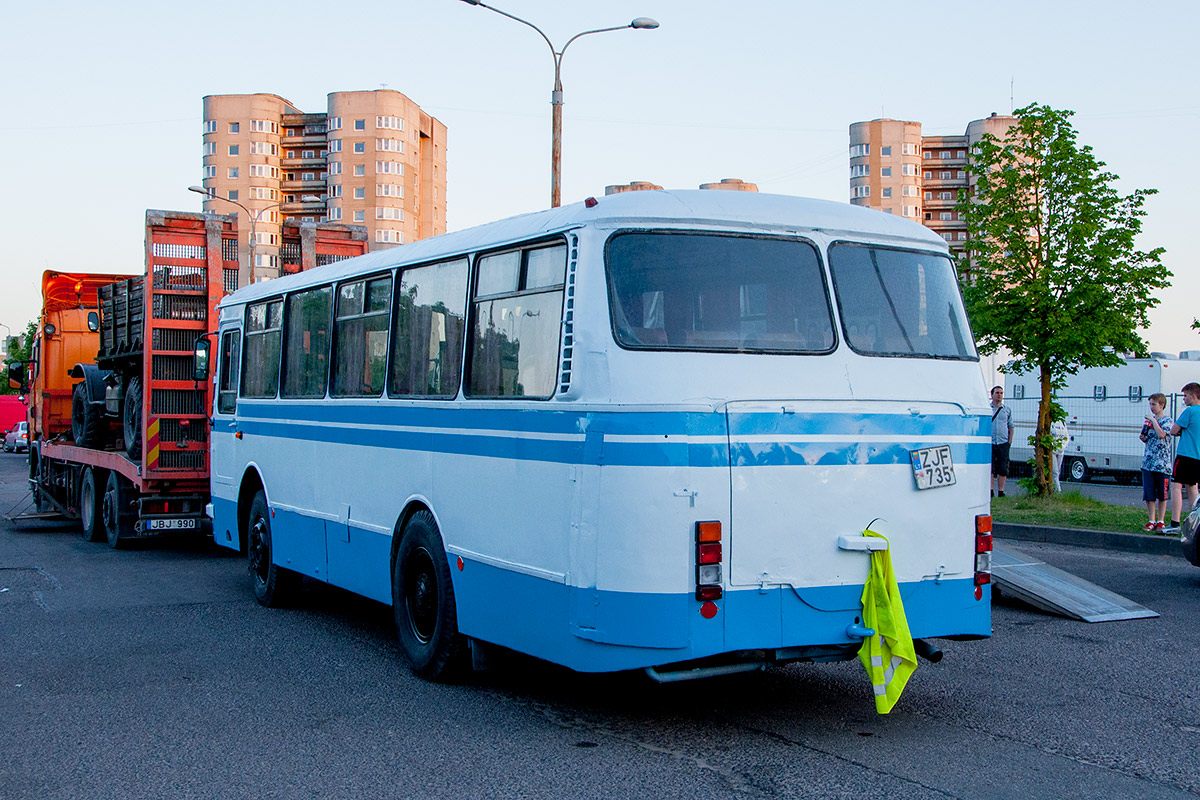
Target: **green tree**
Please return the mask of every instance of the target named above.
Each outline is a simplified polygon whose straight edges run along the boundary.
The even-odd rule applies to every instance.
[[[9,387],[7,376],[8,364],[31,359],[32,355],[32,349],[37,333],[37,321],[32,321],[27,324],[25,332],[19,337],[14,337],[14,341],[19,338],[19,343],[14,344],[9,351],[4,366],[4,375],[0,383],[0,394],[16,394],[18,390]]]
[[[1038,372],[1041,390],[1037,426],[1033,437],[1036,494],[1053,493],[1051,422],[1063,412],[1052,401],[1053,391],[1080,368],[1120,364],[1118,353],[1147,351],[1136,329],[1148,326],[1148,311],[1159,303],[1154,292],[1169,285],[1170,272],[1161,265],[1162,247],[1143,252],[1134,245],[1145,215],[1144,201],[1157,190],[1143,188],[1121,197],[1113,186],[1118,179],[1093,154],[1092,148],[1080,145],[1070,119],[1073,113],[1034,103],[1013,113],[1017,120],[1003,140],[986,133],[973,149],[969,168],[975,191],[960,197],[958,208],[970,232],[963,281],[964,298],[981,353],[988,354],[1005,347],[1014,357],[1005,370]]]

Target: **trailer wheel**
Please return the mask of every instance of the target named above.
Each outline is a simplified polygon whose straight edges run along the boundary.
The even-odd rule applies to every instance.
[[[78,506],[80,511],[81,525],[84,539],[89,542],[98,542],[106,539],[106,530],[103,520],[103,494],[97,490],[97,478],[105,480],[105,470],[96,470],[91,467],[85,467],[82,476]]]
[[[134,535],[128,508],[129,486],[126,480],[116,471],[109,471],[102,502],[102,516],[106,538],[111,548],[120,549],[127,540]]]
[[[140,459],[142,448],[142,403],[143,389],[141,376],[135,376],[129,382],[125,395],[123,413],[123,435],[126,453],[129,458],[136,461]]]
[[[39,443],[35,442],[30,445],[29,464],[29,472],[31,492],[35,510],[40,513],[45,510],[45,503],[43,499],[42,490],[41,462],[39,450]]]
[[[248,565],[256,600],[265,607],[278,607],[287,605],[299,591],[300,575],[275,564],[273,557],[273,544],[269,509],[264,492],[260,491],[255,495],[251,505],[246,534]]]
[[[76,445],[93,449],[100,448],[103,442],[105,424],[102,415],[98,407],[89,402],[86,386],[86,380],[75,385],[72,397],[72,410],[71,419],[72,435]]]
[[[425,679],[436,680],[451,677],[463,667],[466,650],[464,637],[458,632],[456,603],[445,548],[432,515],[426,510],[413,515],[405,527],[393,567],[393,608],[398,636],[404,653],[414,672]]]
[[[1088,468],[1085,460],[1081,458],[1075,458],[1070,461],[1068,472],[1070,480],[1077,482],[1087,482],[1090,476]]]

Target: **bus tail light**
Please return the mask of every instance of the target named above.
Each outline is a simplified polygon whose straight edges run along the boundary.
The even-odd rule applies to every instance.
[[[722,563],[721,523],[717,521],[696,522],[696,600],[709,601],[720,599],[723,595],[722,582]]]
[[[975,595],[977,600],[982,599],[982,586],[991,582],[992,558],[993,545],[992,520],[991,515],[977,515],[975,519],[975,571],[974,575]]]

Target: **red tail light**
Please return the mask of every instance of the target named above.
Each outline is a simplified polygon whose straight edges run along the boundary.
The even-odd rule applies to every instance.
[[[696,599],[703,601],[710,601],[719,599],[723,596],[721,563],[723,554],[721,540],[722,534],[721,523],[717,521],[701,521],[696,523]]]
[[[977,515],[975,519],[975,571],[974,576],[975,596],[978,601],[982,599],[982,586],[991,583],[991,573],[993,542],[993,523],[991,515]]]

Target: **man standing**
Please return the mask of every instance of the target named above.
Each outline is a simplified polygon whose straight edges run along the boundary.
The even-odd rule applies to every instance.
[[[1179,437],[1173,471],[1171,489],[1172,513],[1172,531],[1178,530],[1183,520],[1182,505],[1182,488],[1187,487],[1189,507],[1195,507],[1199,495],[1198,486],[1200,479],[1200,411],[1196,410],[1200,402],[1200,383],[1190,382],[1182,388],[1185,407],[1171,427],[1171,434]]]
[[[991,467],[992,479],[995,485],[995,496],[1004,497],[1006,481],[1009,469],[1009,454],[1013,432],[1012,415],[1011,410],[1003,404],[1004,390],[1002,386],[995,386],[991,391],[991,400],[993,409],[992,422],[992,462]]]

